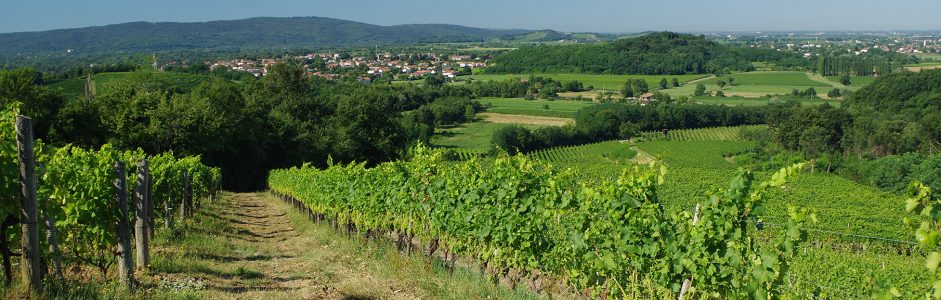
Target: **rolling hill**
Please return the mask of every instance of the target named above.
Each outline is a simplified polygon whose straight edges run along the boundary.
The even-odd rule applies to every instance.
[[[170,22],[136,22],[102,26],[34,32],[0,33],[0,56],[32,55],[56,53],[95,54],[118,52],[187,50],[193,49],[208,50],[233,50],[314,47],[336,47],[369,45],[444,42],[471,42],[524,35],[534,32],[529,30],[504,30],[475,28],[455,25],[435,24],[417,24],[385,26],[321,17],[292,17],[288,18],[259,17],[247,19],[188,23]]]

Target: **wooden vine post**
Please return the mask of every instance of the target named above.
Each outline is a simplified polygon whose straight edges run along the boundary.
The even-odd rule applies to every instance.
[[[189,173],[186,171],[184,171],[183,176],[183,183],[182,181],[183,193],[180,208],[180,219],[184,221],[190,213],[190,208],[191,210],[189,199]]]
[[[20,216],[22,235],[21,239],[23,256],[21,262],[22,266],[23,278],[27,280],[28,286],[34,292],[40,292],[42,287],[41,281],[42,277],[40,261],[40,249],[38,219],[38,213],[35,170],[35,155],[33,147],[34,142],[33,135],[32,120],[24,116],[17,116],[15,122],[20,179],[21,183],[21,212]]]
[[[145,159],[138,161],[137,187],[135,189],[135,211],[136,215],[135,230],[136,254],[136,266],[138,270],[142,270],[146,268],[149,263],[148,234],[148,229],[149,223],[147,209],[150,197],[148,161]]]
[[[133,264],[133,258],[131,254],[130,239],[130,233],[128,217],[128,213],[129,209],[127,199],[126,172],[124,162],[115,162],[114,166],[116,175],[114,182],[116,193],[115,198],[119,214],[118,221],[116,225],[117,229],[119,260],[118,258],[119,268],[119,281],[125,286],[129,288],[133,285],[133,273],[131,269]]]

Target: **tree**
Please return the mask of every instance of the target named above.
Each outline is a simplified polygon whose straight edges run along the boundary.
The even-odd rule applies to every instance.
[[[571,92],[579,92],[583,90],[583,85],[580,81],[574,80],[570,81],[568,81],[564,86],[564,90]]]
[[[425,84],[430,86],[434,86],[437,87],[442,85],[445,83],[445,79],[443,76],[436,74],[432,74],[434,75],[426,75],[424,79]]]
[[[725,87],[727,83],[723,80],[718,80],[717,83],[716,83],[719,88],[720,89],[724,88],[724,85]]]
[[[702,96],[705,94],[706,90],[705,84],[699,83],[696,88],[694,94],[696,96]]]
[[[846,86],[852,85],[851,84],[851,78],[849,75],[845,75],[840,78],[840,83]]]
[[[666,78],[662,78],[659,84],[661,90],[662,89],[667,89],[669,87],[669,83],[667,79]]]
[[[723,91],[719,90],[717,92],[716,90],[715,97],[725,97],[725,95]]]
[[[632,86],[628,83],[626,83],[622,88],[621,93],[624,98],[629,98],[634,97],[634,93],[635,93]]]
[[[800,143],[805,154],[812,157],[811,164],[811,172],[813,173],[815,170],[816,161],[818,156],[825,151],[827,142],[827,135],[824,128],[814,125],[804,130],[800,136]]]
[[[728,80],[728,85],[734,85],[734,82],[735,78],[730,76],[726,79]]]
[[[672,79],[672,83],[673,87],[679,87],[680,85],[680,84],[679,80],[675,77],[673,78]]]
[[[838,98],[842,97],[842,93],[840,89],[838,88],[834,88],[827,94],[829,98]]]
[[[470,104],[469,104],[465,106],[465,120],[468,121],[473,121],[476,117],[476,112],[474,106]]]

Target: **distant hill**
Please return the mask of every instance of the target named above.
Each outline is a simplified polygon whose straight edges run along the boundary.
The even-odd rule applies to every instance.
[[[565,73],[626,74],[672,75],[687,74],[723,73],[734,71],[748,71],[753,68],[752,62],[764,62],[786,69],[807,69],[811,62],[797,54],[767,49],[748,48],[723,45],[709,40],[702,36],[667,32],[655,32],[636,37],[619,39],[611,42],[560,46],[551,46],[541,45],[525,47],[495,57],[493,66],[489,67],[484,71],[493,74]]]
[[[535,43],[564,41],[569,42],[598,42],[606,40],[612,40],[616,37],[612,35],[605,35],[594,33],[564,33],[551,30],[539,30],[528,33],[519,35],[503,37],[502,39],[513,42]]]
[[[259,17],[250,19],[188,23],[168,22],[151,23],[138,22],[72,29],[65,29],[35,32],[7,33],[0,34],[0,56],[31,55],[54,53],[65,53],[70,50],[77,54],[104,54],[112,52],[161,51],[200,49],[205,50],[235,50],[280,48],[365,46],[370,45],[445,42],[467,42],[484,41],[499,38],[509,39],[534,32],[529,30],[498,30],[439,24],[422,24],[385,26],[321,17],[295,17],[287,18]]]
[[[941,106],[941,70],[926,70],[919,72],[900,72],[877,78],[873,83],[851,94],[843,105],[862,108],[870,107],[879,112],[894,113],[911,117],[918,117],[925,113],[936,113]]]

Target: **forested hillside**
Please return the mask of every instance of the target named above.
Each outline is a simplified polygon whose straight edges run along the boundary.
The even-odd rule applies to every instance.
[[[559,46],[538,46],[526,47],[501,55],[494,60],[494,66],[488,68],[487,73],[554,73],[635,74],[697,74],[738,71],[749,71],[753,69],[752,62],[764,62],[788,69],[807,69],[811,63],[797,54],[767,49],[744,48],[721,45],[699,36],[666,32],[657,32],[635,38],[625,39],[610,43],[583,45]]]
[[[98,54],[127,51],[157,51],[191,49],[214,50],[286,48],[305,47],[332,47],[389,44],[482,41],[498,37],[518,35],[532,32],[525,30],[498,30],[439,24],[420,24],[381,26],[336,19],[316,17],[304,17],[282,18],[260,17],[249,19],[188,23],[166,22],[153,23],[138,22],[72,29],[0,34],[0,56],[36,55],[46,53],[65,53],[70,49],[72,54]]]

